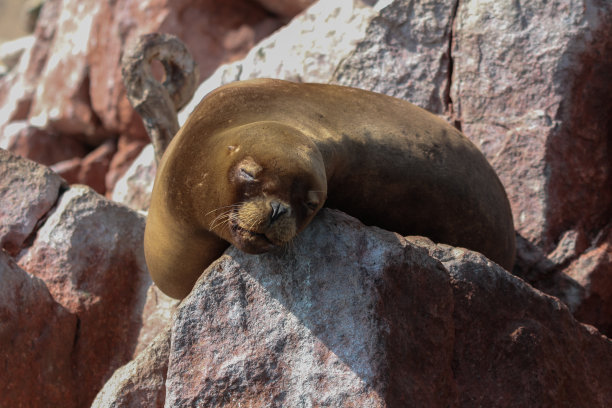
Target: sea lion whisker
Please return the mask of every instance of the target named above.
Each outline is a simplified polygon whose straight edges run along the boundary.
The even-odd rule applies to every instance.
[[[212,210],[206,213],[204,216],[206,216],[214,212],[222,210],[229,208],[234,208],[238,207],[243,204],[241,201],[240,203],[232,204],[227,206],[223,206]]]
[[[212,230],[215,228],[225,224],[229,222],[229,219],[232,213],[231,209],[214,218],[211,222],[208,229]]]

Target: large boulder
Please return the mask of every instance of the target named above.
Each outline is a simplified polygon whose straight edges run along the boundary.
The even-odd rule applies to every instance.
[[[464,249],[435,244],[422,237],[406,237],[368,226],[335,210],[323,210],[290,247],[278,253],[253,256],[231,248],[203,274],[192,293],[180,304],[170,331],[163,334],[135,360],[118,371],[98,396],[93,406],[142,406],[145,401],[159,400],[165,389],[165,407],[214,406],[350,406],[373,407],[422,406],[544,406],[603,407],[612,397],[612,384],[607,375],[612,359],[612,341],[595,330],[576,321],[561,302],[536,290],[481,255]]]
[[[75,373],[79,379],[80,389],[78,401],[82,404],[89,402],[101,386],[114,370],[132,358],[142,322],[142,313],[150,280],[145,263],[142,242],[144,231],[144,217],[127,208],[108,201],[86,186],[73,186],[61,196],[54,211],[39,229],[31,245],[21,252],[18,263],[27,272],[43,280],[56,301],[72,313],[78,316],[78,334],[74,343],[73,356],[75,363]]]

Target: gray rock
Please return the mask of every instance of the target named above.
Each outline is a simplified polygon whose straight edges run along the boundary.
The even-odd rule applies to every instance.
[[[0,247],[15,255],[24,245],[29,236],[35,232],[36,226],[55,204],[59,196],[62,183],[62,179],[46,167],[14,155],[4,149],[0,149],[0,203]]]

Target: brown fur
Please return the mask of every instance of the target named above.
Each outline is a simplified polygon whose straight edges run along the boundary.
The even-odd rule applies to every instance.
[[[435,116],[405,101],[366,91],[332,85],[298,84],[277,80],[254,80],[234,83],[215,90],[201,102],[175,137],[160,163],[145,232],[145,253],[150,273],[159,287],[170,296],[181,298],[187,295],[204,269],[222,253],[230,243],[247,252],[260,253],[285,244],[307,225],[323,204],[347,212],[369,225],[375,225],[407,235],[424,235],[435,241],[477,250],[510,270],[514,261],[514,231],[509,204],[501,183],[480,151],[458,131]]]

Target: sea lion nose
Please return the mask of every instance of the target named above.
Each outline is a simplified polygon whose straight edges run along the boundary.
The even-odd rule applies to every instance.
[[[288,210],[287,206],[286,206],[281,203],[277,201],[271,201],[270,204],[272,211],[270,217],[270,223],[274,223],[281,215],[286,214]]]

